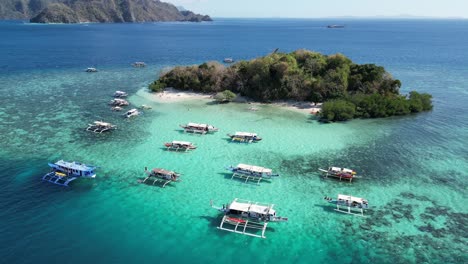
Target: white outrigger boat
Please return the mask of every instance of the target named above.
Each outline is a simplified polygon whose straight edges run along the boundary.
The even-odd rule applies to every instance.
[[[140,115],[140,112],[136,109],[132,109],[128,111],[124,114],[125,118],[129,118]]]
[[[234,61],[234,59],[232,58],[224,58],[223,62],[228,63],[233,63]]]
[[[119,106],[118,106],[111,107],[111,110],[114,111],[122,111],[123,109],[123,108]]]
[[[135,67],[139,68],[146,67],[146,63],[144,62],[136,62],[132,63],[132,66]]]
[[[331,203],[337,204],[336,205],[336,209],[334,210],[343,213],[356,215],[360,216],[364,216],[364,209],[368,209],[369,208],[369,204],[367,200],[363,198],[356,197],[347,195],[339,194],[337,199],[336,200],[328,196],[324,197],[324,199]]]
[[[248,182],[250,180],[257,182],[258,185],[262,179],[270,179],[273,177],[277,177],[280,175],[278,174],[273,174],[271,169],[266,168],[262,167],[244,164],[239,164],[235,167],[231,166],[225,168],[228,170],[232,172],[233,172],[233,174],[231,178],[232,179],[236,177],[241,179],[245,179],[245,182]]]
[[[192,144],[194,143],[183,141],[174,141],[163,144],[166,146],[167,150],[174,151],[182,151],[187,152],[187,151],[196,149],[197,147]]]
[[[152,180],[152,185],[156,184],[157,183],[161,183],[163,188],[168,184],[171,182],[177,182],[181,180],[179,180],[180,174],[173,171],[169,171],[164,169],[159,168],[155,168],[150,171],[149,172],[146,166],[145,168],[145,172],[147,176],[143,181],[142,179],[141,183],[151,182]]]
[[[123,98],[128,96],[128,94],[126,92],[122,91],[116,91],[113,96],[113,97],[118,98]]]
[[[123,99],[117,98],[112,100],[111,100],[109,104],[113,106],[127,106],[129,105],[128,101],[127,101]]]
[[[205,134],[213,132],[217,132],[219,129],[211,125],[205,124],[191,123],[191,122],[185,125],[180,125],[184,130],[185,132],[197,134],[195,133],[204,134]]]
[[[265,232],[269,222],[284,222],[288,221],[288,218],[276,216],[276,212],[273,208],[274,204],[267,204],[243,200],[236,198],[229,204],[218,207],[213,206],[213,202],[210,201],[212,207],[224,213],[222,220],[218,229],[245,235],[263,238],[265,238]],[[261,231],[261,235],[257,233]]]
[[[345,168],[333,167],[329,167],[327,170],[319,168],[319,172],[320,171],[323,173],[325,178],[332,177],[336,178],[340,180],[349,180],[351,183],[353,179],[360,178],[362,178],[356,175],[356,171],[349,169]]]
[[[93,124],[88,124],[88,128],[85,130],[90,131],[91,131],[95,133],[101,133],[116,129],[116,126],[106,122],[98,121],[94,121]]]
[[[85,71],[90,73],[94,73],[99,71],[95,68],[89,67],[91,68],[87,68]]]
[[[258,136],[256,133],[244,132],[237,132],[234,134],[228,134],[228,135],[231,139],[231,141],[235,142],[248,143],[257,142],[263,139],[259,137]]]
[[[94,172],[97,167],[83,164],[78,162],[69,162],[61,160],[54,163],[47,163],[52,169],[52,171],[43,176],[41,180],[47,181],[51,183],[63,186],[68,186],[69,183],[74,180],[81,177],[86,178],[95,178],[96,176],[95,172]]]
[[[152,107],[144,104],[143,103],[140,107],[140,109],[147,110],[148,110],[152,109]]]

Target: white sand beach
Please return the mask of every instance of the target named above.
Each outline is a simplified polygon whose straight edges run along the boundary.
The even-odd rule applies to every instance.
[[[200,99],[211,99],[213,95],[214,94],[206,94],[193,92],[183,91],[171,88],[167,88],[162,92],[154,93],[150,93],[149,99],[150,98],[155,101],[161,103],[168,103]]]
[[[196,100],[211,100],[215,94],[208,94],[178,90],[173,88],[166,88],[163,92],[155,93],[150,93],[149,98],[157,102],[162,103],[170,103],[183,101]],[[305,114],[314,114],[320,111],[322,106],[322,103],[315,104],[311,102],[287,101],[274,101],[271,105],[277,106],[285,109]],[[244,103],[248,104],[249,108],[255,109],[262,105],[266,104],[255,102],[239,95],[234,101],[238,103]]]

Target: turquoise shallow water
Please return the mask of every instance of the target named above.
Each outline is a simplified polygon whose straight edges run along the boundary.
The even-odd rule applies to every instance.
[[[466,198],[468,122],[465,112],[468,99],[465,46],[468,41],[459,35],[467,30],[459,21],[419,22],[380,22],[378,31],[367,22],[350,22],[350,30],[342,33],[349,44],[336,43],[335,31],[322,31],[320,21],[254,21],[234,20],[196,26],[187,24],[109,25],[35,27],[18,24],[0,24],[0,30],[13,38],[0,44],[2,49],[0,84],[0,207],[0,254],[4,263],[96,262],[109,263],[184,262],[207,263],[215,262],[234,263],[253,261],[263,263],[468,263]],[[248,111],[245,104],[212,105],[209,101],[199,100],[168,104],[153,102],[144,88],[162,68],[175,63],[189,64],[238,52],[237,57],[252,57],[263,52],[263,47],[276,38],[278,31],[290,40],[277,40],[276,45],[289,49],[303,47],[330,52],[342,52],[359,61],[372,61],[385,66],[404,83],[403,92],[413,89],[433,93],[435,108],[432,112],[399,118],[364,120],[333,124],[320,124],[306,115],[263,104],[257,112]],[[256,239],[216,230],[221,216],[209,206],[211,198],[218,206],[236,197],[274,203],[278,213],[289,218],[289,223],[270,223],[265,239]],[[67,189],[41,182],[40,177],[48,171],[47,162],[59,159],[76,160],[99,166],[98,178],[77,180]],[[257,186],[230,179],[222,167],[242,162],[269,167],[280,173],[280,177]],[[373,207],[366,218],[338,214],[322,198],[326,195],[334,196],[339,193],[366,197]],[[125,120],[106,105],[115,89],[131,92],[129,100],[134,105],[148,104],[154,108],[134,120]],[[162,188],[139,184],[145,166],[160,167],[182,172],[182,182]],[[317,168],[331,165],[355,168],[365,178],[351,184],[318,177]],[[181,133],[179,125],[190,121],[211,123],[222,130],[214,135],[198,136]],[[250,145],[228,143],[226,134],[241,130],[254,131],[265,139]],[[97,135],[84,131],[85,125],[97,119],[102,119],[119,125],[114,133]],[[162,143],[173,140],[188,140],[200,147],[191,153],[175,153],[164,151]],[[250,35],[256,32],[263,37],[260,43],[248,44],[241,38],[235,41],[239,49],[219,32]],[[56,39],[54,30],[60,32],[64,42],[80,37],[99,37],[98,44],[53,44]],[[37,50],[20,40],[38,35],[53,46]],[[128,63],[147,53],[149,68],[133,70]],[[146,35],[157,32],[167,43],[142,42],[135,47],[134,39],[154,38]],[[191,31],[193,26],[200,33],[184,35],[196,44],[192,47],[179,41],[180,35]],[[317,43],[313,38],[296,36],[306,28],[322,38]],[[101,72],[87,75],[81,70],[96,63]],[[11,58],[16,54],[20,58],[28,55],[32,58],[20,64]],[[407,39],[398,46],[392,45],[401,34]],[[374,39],[388,33],[387,42]],[[54,45],[61,47],[64,51],[53,53]]]

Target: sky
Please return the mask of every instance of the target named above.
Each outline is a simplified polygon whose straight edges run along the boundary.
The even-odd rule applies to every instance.
[[[447,17],[459,17],[468,18],[468,0],[161,0],[173,3],[178,6],[182,6],[197,13],[207,14],[213,17],[258,18],[316,18],[350,16],[360,17],[391,16],[413,16],[436,17],[444,18]]]

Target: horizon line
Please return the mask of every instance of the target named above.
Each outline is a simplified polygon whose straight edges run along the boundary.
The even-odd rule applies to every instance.
[[[407,16],[338,16],[316,17],[280,17],[276,16],[266,17],[258,17],[252,16],[252,17],[222,16],[212,16],[212,18],[225,19],[390,19],[401,19],[422,20],[437,19],[442,20],[446,19],[447,20],[468,20],[468,17],[449,17],[427,16],[413,16],[409,15]]]

